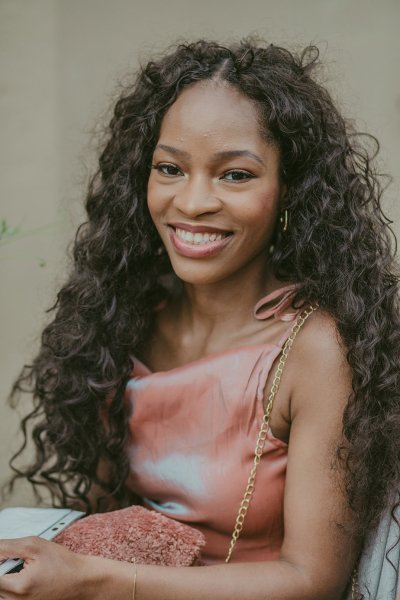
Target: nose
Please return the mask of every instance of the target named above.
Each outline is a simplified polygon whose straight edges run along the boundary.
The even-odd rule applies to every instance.
[[[176,193],[174,199],[174,205],[181,213],[190,218],[194,218],[202,214],[218,212],[221,208],[221,201],[217,196],[210,180],[204,176],[191,177],[184,183]]]

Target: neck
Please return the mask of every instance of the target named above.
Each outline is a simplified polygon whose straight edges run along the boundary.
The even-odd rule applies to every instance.
[[[222,281],[214,283],[199,285],[185,283],[181,308],[181,314],[188,326],[202,326],[210,330],[223,329],[240,327],[252,321],[252,316],[255,304],[263,296],[279,287],[279,283],[266,266],[254,265],[252,269],[247,268],[245,273],[238,272]]]

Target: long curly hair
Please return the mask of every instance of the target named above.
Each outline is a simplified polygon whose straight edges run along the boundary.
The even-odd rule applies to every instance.
[[[228,83],[256,103],[265,132],[280,148],[282,177],[287,187],[286,206],[290,215],[290,233],[283,235],[277,230],[271,262],[276,278],[302,284],[296,300],[315,301],[335,319],[352,372],[352,393],[343,417],[343,443],[336,454],[345,471],[345,488],[361,534],[375,526],[400,477],[400,317],[394,239],[380,203],[384,185],[373,164],[377,148],[373,138],[360,136],[340,114],[326,89],[317,82],[318,49],[309,46],[300,54],[247,38],[228,47],[204,40],[179,45],[141,69],[132,85],[126,86],[118,100],[102,146],[98,169],[90,183],[86,201],[87,221],[80,226],[75,239],[71,272],[52,309],[54,317],[43,331],[40,351],[31,365],[26,365],[13,387],[11,401],[16,403],[22,391],[33,393],[34,409],[22,422],[24,444],[11,461],[13,480],[26,477],[38,492],[43,485],[51,492],[54,504],[80,503],[90,508],[89,492],[93,483],[121,506],[132,501],[125,486],[129,470],[126,449],[129,438],[123,392],[132,369],[132,357],[147,338],[154,308],[163,296],[162,276],[171,272],[170,262],[159,250],[161,243],[148,212],[146,197],[151,161],[164,115],[185,87],[214,78]],[[37,456],[29,466],[18,466],[24,447],[33,438]]]

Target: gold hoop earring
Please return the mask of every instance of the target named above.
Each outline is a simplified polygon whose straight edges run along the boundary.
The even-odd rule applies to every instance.
[[[288,229],[288,211],[289,210],[285,209],[281,212],[280,220],[281,226],[283,232],[286,233]]]

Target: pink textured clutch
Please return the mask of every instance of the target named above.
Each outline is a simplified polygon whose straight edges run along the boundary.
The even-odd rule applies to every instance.
[[[201,550],[205,543],[204,535],[194,528],[169,518],[157,512],[137,505],[111,512],[91,515],[75,522],[53,540],[78,553],[94,555],[121,561],[170,566],[190,566],[199,562]]]

